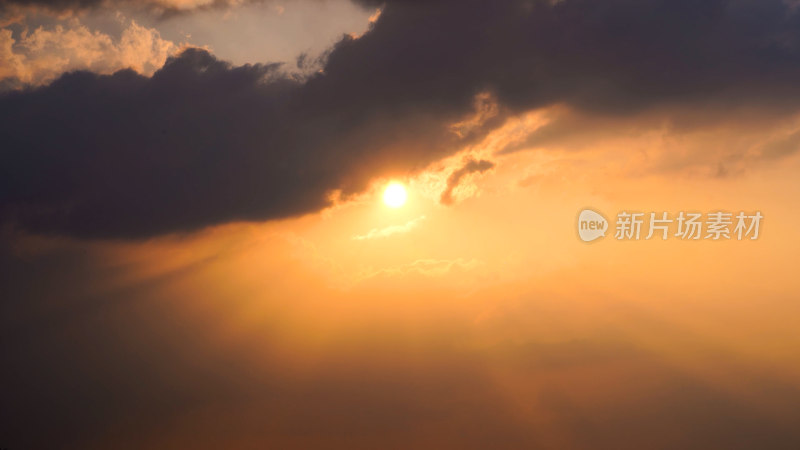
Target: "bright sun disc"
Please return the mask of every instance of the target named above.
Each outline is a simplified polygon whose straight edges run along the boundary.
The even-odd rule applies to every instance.
[[[391,182],[386,188],[384,192],[383,199],[385,204],[393,208],[399,208],[406,202],[407,196],[406,190],[404,186],[400,183],[396,182]]]

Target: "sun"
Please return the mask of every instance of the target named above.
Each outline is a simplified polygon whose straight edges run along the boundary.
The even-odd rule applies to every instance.
[[[385,189],[383,196],[383,200],[386,205],[393,208],[398,208],[404,205],[407,199],[407,193],[404,185],[398,182],[391,182]]]

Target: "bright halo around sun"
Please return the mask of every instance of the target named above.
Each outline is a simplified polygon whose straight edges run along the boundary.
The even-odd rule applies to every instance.
[[[407,193],[404,185],[398,182],[391,182],[385,189],[383,196],[384,203],[391,208],[398,208],[404,205],[407,199]]]

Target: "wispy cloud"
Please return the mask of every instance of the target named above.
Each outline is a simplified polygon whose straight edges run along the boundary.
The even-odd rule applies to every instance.
[[[444,276],[454,271],[470,271],[485,264],[481,261],[473,258],[468,260],[463,258],[449,259],[436,259],[428,258],[426,259],[419,259],[410,263],[390,267],[370,272],[359,277],[363,280],[381,276],[394,277],[412,275],[420,275],[424,277],[435,278]]]
[[[478,160],[470,158],[466,160],[464,164],[450,175],[447,181],[447,187],[442,193],[440,199],[441,204],[446,205],[450,205],[454,203],[453,192],[458,186],[462,179],[466,176],[472,173],[482,173],[495,167],[495,163],[487,160]]]
[[[357,235],[353,236],[353,240],[366,240],[378,238],[382,238],[397,234],[402,234],[410,231],[419,226],[419,225],[425,218],[425,216],[421,216],[410,221],[403,225],[394,225],[383,228],[374,228],[364,235]]]

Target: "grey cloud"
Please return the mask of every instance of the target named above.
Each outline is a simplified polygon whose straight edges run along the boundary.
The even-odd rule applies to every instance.
[[[440,203],[447,205],[451,205],[454,201],[452,195],[453,191],[464,177],[472,173],[482,173],[496,166],[493,162],[486,160],[477,160],[470,158],[458,169],[451,173],[447,180],[447,185],[440,197]]]
[[[93,237],[138,237],[176,231],[186,231],[231,220],[260,220],[284,217],[316,211],[328,205],[328,193],[337,188],[346,196],[364,188],[372,175],[384,171],[407,171],[441,156],[454,136],[439,131],[458,111],[440,111],[432,117],[408,113],[393,120],[389,117],[410,106],[394,103],[382,109],[365,99],[349,98],[350,92],[333,92],[312,80],[305,84],[282,75],[276,65],[231,67],[201,50],[192,49],[171,60],[150,79],[126,70],[107,77],[83,72],[68,74],[43,89],[13,93],[0,100],[4,142],[0,205],[3,214],[30,230]]]

